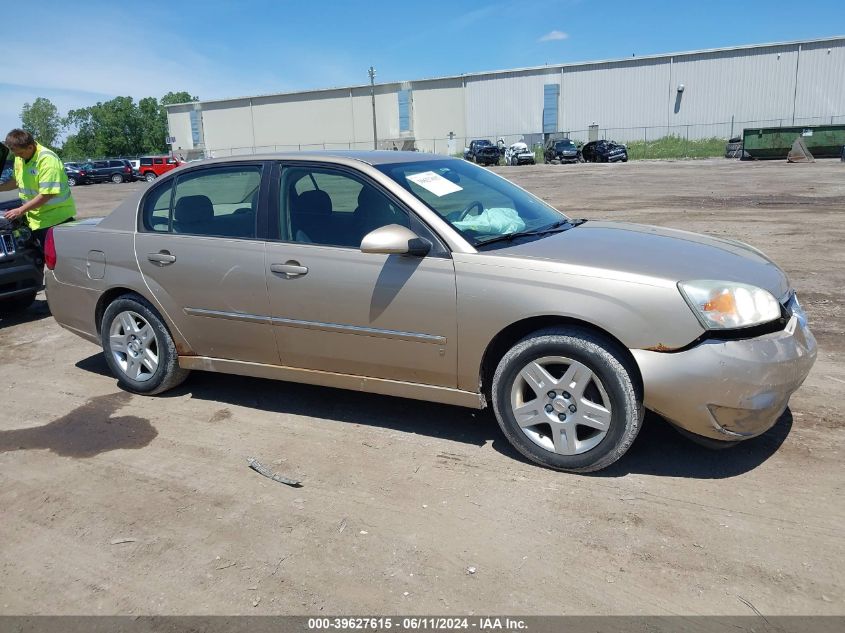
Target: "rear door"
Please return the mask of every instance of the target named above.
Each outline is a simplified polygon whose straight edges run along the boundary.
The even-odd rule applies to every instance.
[[[108,161],[94,161],[92,164],[92,179],[98,182],[102,182],[109,179],[109,175]]]
[[[271,216],[271,235],[278,238],[267,243],[267,278],[274,329],[282,365],[346,374],[452,387],[456,386],[456,291],[454,265],[447,250],[427,228],[380,187],[354,170],[327,165],[289,164],[280,167],[274,177],[274,212]],[[387,224],[402,224],[434,242],[433,251],[426,257],[364,253],[359,249],[363,235]]]
[[[261,162],[237,162],[189,170],[176,178],[169,178],[153,187],[144,198],[139,229],[136,239],[136,255],[146,283],[160,306],[198,355],[219,358],[271,364],[278,364],[278,355],[269,319],[269,306],[265,274],[265,243],[258,226],[266,201],[266,166]]]

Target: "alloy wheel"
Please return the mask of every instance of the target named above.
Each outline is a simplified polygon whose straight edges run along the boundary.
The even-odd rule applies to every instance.
[[[510,402],[515,419],[525,436],[540,447],[560,455],[579,455],[595,448],[606,436],[610,427],[612,416],[610,400],[600,379],[591,369],[581,362],[562,356],[548,356],[531,361],[520,370],[515,379],[511,391]]]
[[[159,354],[158,341],[152,327],[141,315],[133,311],[122,311],[114,318],[111,325],[109,335],[109,350],[118,367],[127,377],[139,382],[144,382],[152,378],[159,366]]]

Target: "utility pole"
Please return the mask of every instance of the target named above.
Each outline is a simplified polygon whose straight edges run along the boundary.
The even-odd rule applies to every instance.
[[[378,149],[377,144],[376,110],[374,84],[374,80],[376,73],[375,68],[371,66],[368,70],[371,86],[372,113],[373,117],[373,134],[374,150]]]

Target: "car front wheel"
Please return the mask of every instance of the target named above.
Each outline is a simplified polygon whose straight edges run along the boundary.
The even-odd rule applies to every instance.
[[[584,473],[606,468],[625,454],[639,431],[643,417],[642,400],[631,364],[617,344],[594,332],[577,328],[552,328],[537,332],[521,340],[500,361],[494,375],[491,393],[495,415],[505,436],[518,451],[533,462],[558,470]]]
[[[130,294],[119,297],[106,308],[101,322],[101,340],[107,363],[121,387],[131,392],[143,394],[157,394],[173,388],[185,380],[190,372],[178,366],[178,355],[174,343],[163,321],[151,304],[138,295]]]
[[[75,177],[69,176],[68,179],[68,185],[71,187],[73,187],[77,185],[77,181]]]

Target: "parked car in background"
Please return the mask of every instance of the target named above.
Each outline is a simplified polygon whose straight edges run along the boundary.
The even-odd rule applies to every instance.
[[[627,452],[642,425],[644,408],[657,412],[700,441],[724,446],[762,434],[776,423],[815,362],[817,346],[787,275],[760,251],[735,241],[653,226],[573,219],[495,173],[462,160],[417,152],[369,151],[253,155],[204,161],[170,174],[126,200],[110,216],[57,226],[47,244],[47,298],[57,323],[103,348],[106,362],[124,390],[155,395],[179,385],[195,369],[308,383],[477,408],[491,406],[505,437],[529,460],[556,469],[585,473],[607,467]]]
[[[170,156],[148,156],[139,158],[139,166],[137,169],[140,177],[150,182],[181,165],[177,158]]]
[[[528,164],[534,165],[536,161],[534,152],[528,148],[527,144],[523,142],[518,142],[509,146],[505,151],[504,158],[505,164],[514,166]]]
[[[566,138],[564,139],[554,139],[547,142],[544,148],[544,161],[546,164],[553,163],[567,163],[583,161],[581,149],[570,139]]]
[[[69,186],[74,187],[74,186],[87,184],[94,182],[85,168],[81,166],[75,167],[73,163],[65,163],[64,169],[67,177]]]
[[[628,158],[627,150],[626,146],[607,140],[590,141],[582,147],[581,152],[583,159],[587,162],[627,162]]]
[[[85,171],[90,182],[105,182],[110,181],[114,183],[131,182],[135,180],[131,165],[127,159],[109,159],[89,162],[81,166],[81,170]]]
[[[492,144],[491,141],[484,139],[471,140],[469,147],[464,151],[464,158],[470,161],[483,165],[493,165],[498,164],[501,154],[498,146]]]

